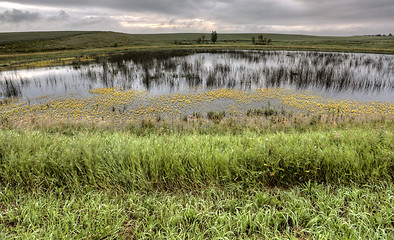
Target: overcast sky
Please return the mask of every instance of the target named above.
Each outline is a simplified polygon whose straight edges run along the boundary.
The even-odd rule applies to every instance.
[[[322,35],[335,35],[342,36],[346,35],[383,34],[394,33],[394,0],[221,0],[217,1],[199,0],[26,0],[0,1],[0,32],[19,31],[85,30],[92,30],[115,31],[130,33],[165,33],[188,32],[205,32],[209,33],[214,30],[220,33],[230,32],[235,33],[269,33],[292,33]]]

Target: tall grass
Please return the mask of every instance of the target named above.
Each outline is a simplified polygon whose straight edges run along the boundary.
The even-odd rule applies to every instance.
[[[357,129],[320,130],[301,132],[281,132],[266,135],[246,130],[237,135],[176,134],[168,135],[151,134],[146,136],[139,136],[120,132],[102,131],[77,131],[69,135],[42,131],[0,130],[0,176],[1,182],[28,188],[44,188],[63,187],[67,188],[92,187],[98,189],[193,189],[212,185],[217,186],[236,183],[242,185],[289,186],[310,181],[333,184],[360,184],[383,181],[392,181],[394,162],[393,150],[394,140],[392,132],[381,129]]]

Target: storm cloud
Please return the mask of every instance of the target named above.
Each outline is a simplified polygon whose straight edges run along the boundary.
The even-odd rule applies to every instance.
[[[186,32],[199,32],[215,30],[219,32],[266,32],[303,33],[321,35],[347,35],[385,33],[394,32],[393,26],[394,18],[394,0],[332,0],[328,1],[324,0],[221,0],[217,1],[199,0],[114,0],[110,1],[102,0],[13,0],[5,2],[0,2],[0,27],[6,28],[14,24],[18,24],[24,21],[33,21],[53,20],[58,22],[59,30],[67,29],[104,30],[111,30],[135,33]],[[42,26],[37,25],[37,30],[44,30]],[[34,24],[30,24],[29,28],[34,28]]]

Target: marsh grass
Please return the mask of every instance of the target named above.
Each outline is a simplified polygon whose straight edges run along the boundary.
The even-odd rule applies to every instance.
[[[225,111],[219,112],[210,111],[207,113],[207,117],[210,121],[211,120],[215,123],[220,123],[225,116]]]

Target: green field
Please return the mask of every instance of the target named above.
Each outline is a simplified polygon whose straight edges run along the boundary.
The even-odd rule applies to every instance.
[[[212,44],[210,40],[210,33],[188,33],[166,34],[130,34],[111,32],[28,32],[24,33],[0,33],[0,37],[1,53],[8,53],[48,51],[71,49],[82,49],[112,47],[117,43],[117,46],[130,47],[143,45],[146,46],[153,45],[158,46],[169,45],[173,45],[175,40],[181,42],[185,45],[193,44],[197,46],[196,40],[200,37],[205,36],[205,44]],[[263,34],[264,37],[272,39],[272,46],[280,46],[319,47],[330,47],[362,49],[376,48],[377,49],[394,49],[394,43],[393,37],[361,36],[340,37],[324,36],[301,35],[279,34],[268,34]],[[240,34],[219,34],[217,44],[227,44],[252,45],[252,36],[257,39],[258,33]]]
[[[112,88],[91,89],[93,96],[88,98],[51,98],[43,95],[37,102],[14,99],[0,101],[0,239],[392,239],[394,235],[394,104],[390,102],[369,102],[325,99],[307,92],[297,93],[281,89],[260,89],[250,92],[221,89],[195,94],[172,94],[150,98],[139,91],[122,91]],[[271,45],[252,45],[251,38],[259,34],[219,34],[217,44],[209,43],[210,34],[205,34],[206,44],[197,44],[195,40],[203,34],[158,34],[136,35],[108,32],[43,32],[39,33],[0,33],[0,70],[70,64],[93,61],[113,54],[136,50],[153,51],[157,49],[230,49],[295,50],[394,53],[394,38],[369,36],[341,37],[328,37],[276,34],[262,34],[273,41]],[[240,108],[216,109],[205,112],[196,110],[200,105],[204,107],[229,100],[234,101]],[[128,104],[133,107],[125,111],[123,107]],[[138,100],[144,104],[133,105]]]

